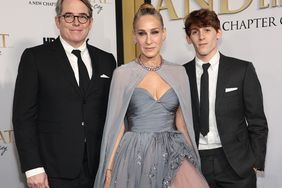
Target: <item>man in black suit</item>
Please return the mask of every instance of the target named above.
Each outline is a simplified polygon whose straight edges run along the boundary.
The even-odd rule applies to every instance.
[[[194,128],[202,164],[202,171],[211,188],[216,188],[220,187],[229,188],[252,188],[256,187],[256,170],[264,170],[268,129],[266,118],[264,113],[261,87],[253,65],[249,62],[225,56],[218,52],[217,43],[222,34],[220,27],[220,22],[216,14],[212,11],[205,9],[201,9],[192,12],[185,18],[185,29],[188,43],[193,45],[196,52],[196,58],[190,62],[184,64],[190,81]]]
[[[88,44],[86,39],[93,23],[91,3],[87,0],[58,0],[56,7],[56,13],[55,22],[61,34],[54,42],[26,49],[21,57],[15,89],[13,112],[13,120],[16,143],[19,155],[22,171],[26,173],[29,188],[38,187],[67,188],[92,188],[99,161],[99,153],[105,117],[107,108],[108,94],[112,73],[116,66],[116,62],[113,55]]]

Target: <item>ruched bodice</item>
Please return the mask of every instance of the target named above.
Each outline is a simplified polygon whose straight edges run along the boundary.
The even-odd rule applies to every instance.
[[[178,99],[173,89],[171,88],[166,91],[158,100],[155,100],[147,90],[142,88],[136,88],[133,93],[132,98],[129,105],[127,113],[128,125],[129,125],[128,130],[138,132],[156,132],[171,131],[175,130],[175,117],[176,111],[179,105]]]

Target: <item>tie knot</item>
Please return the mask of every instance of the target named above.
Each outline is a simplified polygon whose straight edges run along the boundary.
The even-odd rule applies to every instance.
[[[210,66],[210,63],[206,63],[202,65],[203,71],[207,71]]]
[[[78,58],[81,58],[81,51],[79,50],[73,50],[72,53],[73,54]]]

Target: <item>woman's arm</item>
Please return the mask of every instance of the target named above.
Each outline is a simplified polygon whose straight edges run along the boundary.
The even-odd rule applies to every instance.
[[[176,126],[177,130],[178,130],[182,133],[189,144],[192,145],[192,144],[191,140],[187,131],[185,120],[184,120],[181,108],[180,107],[177,109],[176,116]]]
[[[112,171],[113,166],[114,162],[114,158],[119,145],[122,138],[124,134],[125,130],[124,122],[123,122],[119,133],[116,140],[112,153],[110,157],[109,162],[107,167],[105,176],[106,176],[104,188],[109,188],[110,186]]]

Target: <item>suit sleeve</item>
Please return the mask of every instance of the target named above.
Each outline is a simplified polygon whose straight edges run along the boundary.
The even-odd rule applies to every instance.
[[[256,158],[255,167],[256,168],[264,169],[264,165],[266,152],[266,148],[268,131],[267,121],[264,113],[263,102],[263,98],[262,93],[261,86],[256,73],[253,64],[249,63],[246,71],[244,83],[244,94],[245,114],[248,125],[249,138],[254,154]]]
[[[23,172],[35,168],[43,166],[40,159],[39,150],[39,142],[37,130],[38,103],[39,84],[38,71],[35,62],[35,58],[30,49],[26,49],[21,58],[19,66],[17,79],[16,81],[14,97],[13,110],[13,122],[15,138],[17,148],[21,164],[21,168]]]

